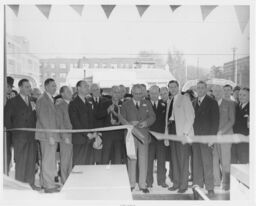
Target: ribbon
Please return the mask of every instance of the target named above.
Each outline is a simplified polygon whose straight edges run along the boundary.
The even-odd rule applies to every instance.
[[[198,143],[209,144],[220,143],[218,144],[225,143],[239,143],[243,142],[248,143],[249,141],[249,136],[246,136],[241,134],[237,134],[217,135],[206,135],[188,136],[184,136],[172,135],[154,132],[152,131],[149,132],[158,140],[167,140],[178,141],[184,143],[190,143],[188,144],[194,143]]]
[[[136,156],[134,140],[132,132],[133,132],[134,128],[132,125],[122,125],[120,126],[114,126],[106,127],[91,129],[77,129],[69,130],[51,129],[45,129],[27,128],[17,128],[7,129],[4,131],[19,131],[38,132],[59,133],[80,133],[91,132],[110,131],[123,129],[127,129],[127,133],[125,139],[126,145],[127,155],[130,159],[134,159],[138,158]]]

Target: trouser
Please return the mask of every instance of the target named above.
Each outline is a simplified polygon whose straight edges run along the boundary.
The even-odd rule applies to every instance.
[[[148,186],[152,187],[153,183],[153,174],[154,162],[156,156],[157,164],[157,181],[158,185],[165,183],[166,176],[165,159],[165,152],[166,148],[163,140],[161,141],[157,141],[152,135],[151,140],[151,141],[149,145],[148,158],[148,164],[147,179],[146,181]]]
[[[65,142],[61,142],[60,145],[60,163],[61,177],[61,181],[63,185],[66,181],[68,177],[72,170],[72,166],[73,150],[73,145],[71,144],[66,144]]]
[[[229,177],[230,175],[230,171],[231,153],[231,144],[216,144],[214,145],[213,154],[213,166],[214,180],[214,184],[216,185],[220,185],[221,183],[221,178],[222,180],[222,187],[228,189],[229,189],[230,181]],[[222,175],[222,179],[221,177]]]
[[[192,143],[193,157],[193,183],[194,185],[198,185],[201,187],[205,186],[207,190],[212,190],[214,189],[214,185],[213,166],[213,154],[212,148],[207,145],[209,144],[194,143],[193,145]]]
[[[187,189],[188,185],[189,167],[189,145],[187,144],[183,144],[179,142],[174,141],[170,141],[171,156],[171,160],[172,164],[170,164],[170,168],[173,172],[172,177],[173,187],[178,188],[182,190]],[[174,120],[169,126],[169,133],[172,134],[176,134],[176,126]]]
[[[42,158],[42,173],[41,171],[42,179],[42,186],[47,189],[55,188],[56,187],[54,179],[56,175],[57,170],[56,159],[56,155],[57,143],[51,144],[47,141],[40,141],[41,150]]]
[[[11,132],[6,132],[6,159],[7,163],[6,161],[7,171],[7,175],[9,175],[10,165],[12,158],[12,147],[13,145],[12,136]]]
[[[139,186],[141,189],[145,189],[146,187],[146,182],[148,163],[148,144],[143,144],[138,140],[134,137],[135,146],[135,150],[137,158],[137,159],[132,159],[128,158],[128,172],[130,184],[131,187],[135,187],[136,183],[136,167],[137,161],[138,159],[139,174]]]
[[[235,144],[232,144],[231,155],[231,163],[234,164],[245,164],[249,163],[249,143],[239,143]]]
[[[15,166],[15,179],[19,181],[31,184],[34,184],[35,174],[36,155],[37,149],[36,142],[35,140],[29,141],[19,140],[18,138],[20,137],[17,137],[13,143],[14,148]]]
[[[110,161],[110,159],[112,164],[121,164],[122,162],[122,143],[123,133],[122,133],[119,131],[109,131],[111,132],[106,132],[104,135],[103,142],[102,161],[103,164],[109,164]]]
[[[93,152],[92,143],[90,142],[82,144],[73,144],[73,168],[76,165],[92,165],[93,163]]]

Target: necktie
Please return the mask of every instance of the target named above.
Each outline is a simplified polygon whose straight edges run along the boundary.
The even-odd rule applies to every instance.
[[[201,102],[202,101],[198,100],[198,106],[200,106]]]
[[[172,114],[173,106],[174,97],[171,101],[169,109],[168,117],[168,121],[169,120]]]
[[[157,109],[156,102],[154,102],[153,104],[153,108],[156,112]]]
[[[25,103],[26,101],[27,106],[29,106],[29,103],[27,95],[25,98]]]
[[[137,111],[139,109],[139,105],[137,101],[136,103],[136,105]]]

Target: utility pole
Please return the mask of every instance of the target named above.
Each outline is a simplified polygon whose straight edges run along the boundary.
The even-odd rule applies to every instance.
[[[233,49],[232,47],[233,57],[233,69],[234,77],[234,81],[237,85],[237,75],[238,77],[237,72],[237,67],[236,63],[237,65],[236,56],[236,52],[237,48],[235,46]]]

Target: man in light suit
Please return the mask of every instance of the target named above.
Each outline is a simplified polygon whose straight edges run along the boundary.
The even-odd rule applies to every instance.
[[[207,84],[200,80],[197,84],[197,92],[198,96],[193,103],[195,110],[194,131],[195,135],[217,135],[219,128],[219,110],[217,101],[211,97],[207,95]],[[212,145],[199,143],[192,143],[193,159],[193,184],[198,185],[203,188],[204,184],[208,192],[208,194],[211,198],[214,194],[214,187],[213,164],[213,149]]]
[[[186,135],[193,136],[194,134],[193,125],[195,116],[193,107],[190,100],[187,96],[179,94],[179,83],[175,80],[173,80],[168,83],[169,90],[172,96],[171,101],[168,101],[166,116],[166,123],[168,126],[170,134],[175,134],[179,136],[188,136]],[[178,193],[183,193],[187,190],[188,186],[189,166],[189,144],[183,144],[180,142],[170,141],[172,166],[173,174],[173,186],[168,189],[172,191],[178,190]]]
[[[61,138],[60,145],[60,161],[61,181],[63,185],[66,181],[72,169],[72,159],[73,153],[72,138],[72,134],[70,133],[60,133],[60,140]],[[61,94],[63,100],[60,103],[56,105],[57,115],[58,128],[64,130],[70,130],[72,129],[72,125],[70,119],[68,111],[69,104],[72,98],[72,93],[71,89],[67,86],[62,86],[60,89],[60,96]]]
[[[213,163],[214,181],[216,186],[219,186],[221,183],[221,179],[222,179],[222,188],[225,190],[229,190],[230,184],[229,177],[230,179],[230,174],[231,152],[231,144],[226,143],[224,144],[214,144],[213,155]],[[213,94],[219,106],[220,119],[219,126],[218,135],[233,134],[233,127],[235,120],[235,104],[229,100],[225,99],[224,96],[224,92],[223,87],[219,86],[214,86],[213,89]],[[221,178],[220,171],[220,164],[222,169],[221,170],[222,178]]]
[[[135,145],[135,149],[137,154],[137,158],[139,162],[139,186],[140,190],[144,193],[150,193],[146,186],[146,182],[148,162],[148,145],[150,142],[149,127],[154,123],[155,119],[155,114],[151,105],[149,101],[143,99],[143,94],[142,87],[137,84],[132,87],[132,92],[133,98],[124,102],[121,108],[121,116],[120,120],[122,124],[126,124],[128,120],[128,122],[136,127],[140,131],[144,138],[144,144],[134,136]],[[136,167],[137,159],[128,159],[128,172],[131,188],[132,191],[135,187],[136,181]]]
[[[42,132],[36,132],[36,139],[40,141],[40,144],[42,156],[42,184],[44,188],[46,193],[58,192],[58,186],[55,185],[54,179],[57,172],[55,155],[56,155],[57,144],[60,140],[60,137],[58,133]],[[56,108],[54,104],[53,96],[56,91],[56,84],[54,79],[48,79],[44,81],[45,92],[38,98],[36,105],[37,118],[36,129],[58,129],[57,123],[57,119]]]

